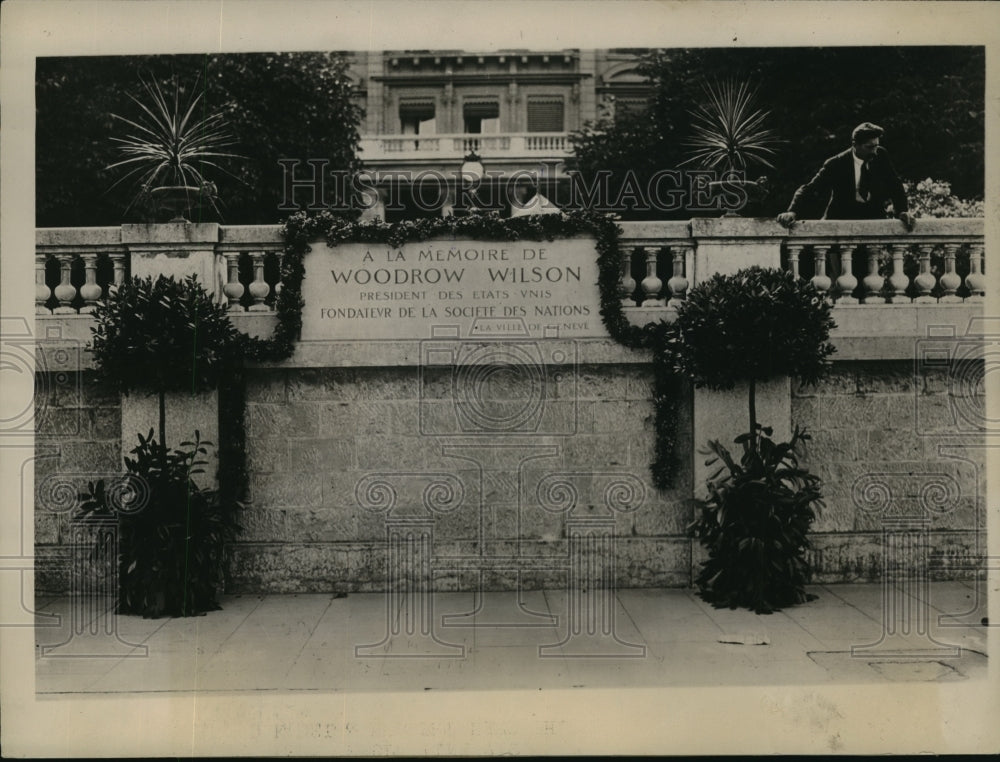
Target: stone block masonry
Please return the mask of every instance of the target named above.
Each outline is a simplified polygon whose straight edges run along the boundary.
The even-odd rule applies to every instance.
[[[941,578],[971,578],[973,565],[986,553],[986,466],[985,395],[972,395],[950,383],[947,368],[925,368],[911,361],[859,361],[836,363],[833,372],[815,387],[793,384],[791,421],[807,428],[813,437],[804,448],[803,464],[822,478],[825,504],[814,526],[812,558],[819,582],[872,581],[880,574],[882,533],[900,528],[923,529],[932,575]],[[979,409],[980,431],[971,431],[968,422],[953,413],[957,403],[967,414],[971,408]]]
[[[595,276],[580,276],[563,306],[590,307],[592,320],[529,324],[500,354],[533,358],[533,372],[503,364],[497,353],[521,298],[544,312],[557,302],[541,291],[470,288],[471,321],[494,298],[504,319],[488,317],[457,332],[456,320],[410,305],[405,316],[430,320],[430,325],[405,322],[379,334],[317,316],[346,303],[328,269],[323,293],[307,299],[304,319],[324,326],[301,337],[291,358],[250,368],[245,422],[249,484],[242,534],[229,551],[233,591],[399,589],[400,577],[448,588],[562,585],[585,566],[604,575],[610,546],[615,549],[614,580],[622,586],[689,586],[702,553],[685,535],[704,476],[701,450],[710,438],[726,442],[744,429],[746,392],[686,392],[674,427],[682,468],[674,488],[663,494],[653,488],[648,469],[656,451],[650,355],[611,341],[597,317]],[[995,319],[982,316],[986,261],[981,220],[923,220],[913,236],[894,221],[815,221],[787,232],[771,220],[709,219],[621,224],[623,316],[635,325],[670,319],[675,305],[707,276],[755,264],[785,268],[805,279],[827,266],[836,318],[834,372],[816,388],[801,388],[785,379],[758,390],[758,417],[783,437],[796,422],[814,434],[801,457],[824,481],[825,505],[814,528],[812,559],[818,582],[868,580],[879,576],[892,526],[925,549],[931,573],[941,578],[970,577],[985,548],[985,458],[996,425],[984,415],[986,354],[996,340]],[[37,356],[36,451],[22,472],[35,475],[34,523],[26,504],[24,525],[35,527],[39,590],[65,593],[69,564],[66,526],[83,482],[118,473],[134,427],[120,400],[86,384],[94,359],[80,348],[89,340],[94,290],[55,289],[47,274],[55,261],[65,279],[81,265],[90,277],[99,258],[111,259],[116,284],[129,274],[211,272],[228,296],[251,288],[242,264],[252,264],[255,279],[284,249],[277,226],[166,225],[149,228],[41,229],[36,236]],[[255,304],[229,303],[234,325],[252,335],[269,336],[277,319],[267,295],[282,284],[256,280]],[[859,289],[841,293],[853,276],[836,271],[837,257],[870,249],[891,252],[893,275],[873,285],[866,270],[853,273]],[[593,267],[593,241],[567,241],[558,268]],[[902,271],[907,251],[934,268],[942,246],[944,275],[913,280]],[[400,262],[398,251],[373,250],[374,261]],[[201,424],[207,414],[191,408],[187,420]],[[358,284],[357,300],[367,302],[373,291]],[[877,285],[897,291],[888,304]],[[465,303],[449,291],[438,301]],[[898,294],[900,277],[913,288]]]
[[[579,365],[570,384],[564,376],[549,379],[547,405],[557,406],[565,435],[502,432],[485,440],[461,430],[450,372],[421,373],[417,368],[258,369],[248,381],[248,455],[254,480],[242,537],[234,548],[231,579],[238,590],[383,590],[387,531],[393,516],[363,507],[357,491],[366,478],[384,477],[400,500],[419,506],[425,478],[450,474],[462,485],[462,501],[454,510],[424,517],[433,528],[436,586],[446,590],[481,583],[502,587],[517,584],[511,564],[522,566],[521,584],[554,584],[565,574],[567,522],[600,509],[603,474],[635,476],[646,495],[641,509],[609,517],[618,541],[616,579],[621,586],[689,585],[699,553],[684,533],[692,515],[691,438],[691,399],[684,399],[677,428],[683,468],[674,489],[660,494],[651,485],[648,466],[655,454],[650,365]],[[966,576],[985,543],[985,455],[982,438],[946,428],[917,429],[916,406],[947,401],[947,382],[924,373],[916,377],[912,361],[840,362],[818,387],[792,386],[792,421],[809,428],[813,436],[803,452],[803,463],[823,478],[826,503],[814,527],[812,557],[818,582],[878,579],[883,518],[891,516],[929,517],[932,573],[945,579]],[[553,510],[544,489],[560,477],[578,502],[570,513]],[[872,482],[892,490],[892,503],[880,509],[871,498]],[[496,396],[520,399],[526,390],[507,385]]]
[[[63,592],[69,589],[70,560],[69,556],[70,518],[78,503],[78,494],[91,482],[116,476],[122,472],[121,403],[118,394],[111,394],[98,383],[93,372],[40,373],[36,379],[35,412],[36,427],[35,456],[33,461],[35,505],[34,517],[36,590]]]
[[[500,430],[486,436],[462,428],[452,373],[442,369],[423,373],[420,367],[254,368],[248,374],[246,411],[249,494],[241,519],[242,533],[230,550],[230,592],[378,591],[386,588],[388,536],[399,527],[428,527],[432,534],[432,579],[436,589],[557,585],[567,577],[570,528],[595,524],[616,536],[615,581],[622,587],[688,586],[701,554],[684,532],[693,515],[692,448],[692,395],[683,398],[676,427],[681,468],[674,488],[661,494],[652,486],[648,467],[655,454],[651,365],[586,364],[544,376],[545,431]],[[836,362],[830,376],[815,387],[791,385],[791,421],[811,431],[801,461],[822,478],[825,503],[814,526],[812,560],[817,582],[872,581],[881,574],[883,533],[888,520],[909,520],[925,529],[932,576],[943,579],[968,578],[985,548],[985,438],[952,416],[956,391],[943,371],[917,369],[912,361]],[[39,378],[36,400],[35,515],[36,589],[56,593],[68,590],[70,514],[85,483],[121,472],[121,400],[95,384],[93,371]],[[512,402],[532,397],[515,377],[486,390],[481,400],[500,421]]]
[[[461,376],[446,368],[259,368],[249,375],[247,387],[247,452],[251,473],[251,493],[241,522],[245,532],[233,548],[230,576],[235,591],[385,590],[387,532],[404,522],[424,521],[433,533],[432,572],[435,586],[445,590],[480,584],[496,587],[556,585],[569,573],[568,523],[595,521],[618,538],[616,581],[621,586],[676,586],[690,583],[690,550],[684,531],[691,518],[691,471],[684,467],[673,490],[659,494],[652,485],[648,468],[654,453],[650,366],[643,364],[549,367],[540,378],[527,379],[514,373],[466,396]],[[427,495],[434,488],[455,490],[454,501],[435,511]],[[365,489],[391,489],[394,506],[373,505]],[[521,421],[517,414],[525,399],[538,401],[537,421]],[[497,424],[485,433],[476,427],[476,405]],[[678,427],[683,439],[690,428],[690,405],[684,404]],[[624,490],[625,511],[607,496],[616,489]]]

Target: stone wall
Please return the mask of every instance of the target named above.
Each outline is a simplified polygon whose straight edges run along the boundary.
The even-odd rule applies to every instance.
[[[569,568],[569,530],[595,521],[615,536],[615,578],[620,586],[688,586],[701,553],[683,534],[692,516],[691,397],[683,399],[677,427],[681,472],[673,489],[659,494],[650,482],[648,466],[654,455],[652,372],[647,364],[587,364],[548,369],[542,385],[546,392],[534,432],[513,426],[484,437],[462,426],[451,370],[422,368],[257,368],[248,375],[246,421],[250,483],[240,539],[230,550],[230,592],[376,590],[386,585],[388,532],[414,526],[430,530],[430,574],[439,589],[495,588],[565,584]],[[811,432],[802,462],[823,479],[826,502],[814,527],[811,559],[819,582],[871,581],[880,577],[884,528],[899,520],[904,528],[926,533],[932,572],[938,578],[969,578],[972,564],[985,549],[985,437],[967,432],[984,398],[957,388],[945,369],[915,368],[912,361],[837,362],[830,376],[815,387],[792,386],[791,419]],[[78,492],[87,482],[119,473],[121,460],[121,404],[84,373],[42,374],[36,399],[35,522],[38,591],[63,593],[69,586],[68,520]],[[490,398],[498,420],[532,394],[518,378],[497,379]],[[615,495],[643,499],[634,512],[615,511]],[[388,508],[385,489],[395,492],[395,504]],[[607,556],[607,550],[595,545],[588,553]]]
[[[590,518],[610,520],[617,539],[617,581],[630,586],[676,586],[690,583],[689,545],[683,534],[690,517],[691,470],[684,466],[674,489],[660,494],[652,487],[648,466],[654,455],[651,369],[645,365],[584,365],[549,368],[535,391],[545,389],[538,421],[520,426],[516,413],[533,393],[522,377],[499,380],[490,397],[495,419],[512,422],[484,436],[462,423],[450,369],[393,368],[261,369],[250,374],[247,391],[247,446],[251,488],[240,542],[233,548],[232,581],[235,590],[307,591],[383,589],[385,582],[387,530],[400,515],[427,519],[433,527],[432,572],[438,588],[453,589],[480,585],[495,588],[523,585],[564,584],[568,570],[567,525]],[[461,493],[445,510],[432,514],[424,510],[424,491],[435,482]],[[396,492],[396,508],[376,510],[366,495],[366,486],[383,482]],[[606,507],[617,482],[619,490],[643,497],[637,509],[626,513]],[[682,461],[689,447],[690,407],[683,406],[679,423]],[[576,492],[576,507],[563,502],[568,489]]]
[[[814,526],[812,560],[818,581],[840,582],[867,581],[879,578],[882,561],[882,532],[887,529],[925,532],[932,575],[942,578],[970,577],[970,566],[986,549],[986,453],[983,433],[970,433],[975,423],[985,420],[985,394],[951,378],[947,367],[928,367],[909,361],[837,362],[832,373],[815,387],[793,385],[791,420],[809,430],[813,439],[806,443],[803,464],[822,478],[826,504]],[[970,376],[982,379],[982,364]]]
[[[89,483],[119,475],[122,470],[121,402],[118,393],[111,394],[98,383],[92,371],[69,373],[44,372],[36,375],[35,413],[36,429],[34,469],[35,483],[34,519],[36,568],[36,590],[63,592],[69,589],[70,557],[70,516],[78,504],[77,495]]]

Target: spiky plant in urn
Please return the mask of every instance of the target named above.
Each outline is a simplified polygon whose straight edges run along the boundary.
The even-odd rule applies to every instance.
[[[220,215],[218,188],[206,175],[214,170],[235,177],[219,162],[228,159],[244,159],[241,155],[224,150],[236,143],[220,111],[205,112],[204,106],[196,113],[204,94],[198,92],[198,82],[193,83],[189,95],[185,96],[179,83],[172,82],[172,93],[166,93],[157,81],[140,78],[141,98],[127,92],[128,97],[140,110],[133,119],[113,112],[111,117],[129,128],[128,135],[111,137],[122,159],[105,167],[122,173],[113,186],[130,181],[136,190],[126,212],[135,208],[146,214],[149,221],[187,221],[196,212],[200,213],[209,209]]]
[[[726,216],[738,216],[736,210],[745,208],[747,204],[761,201],[768,195],[768,179],[765,174],[751,180],[747,173],[756,166],[774,168],[769,158],[775,154],[775,147],[783,142],[767,124],[771,112],[756,106],[757,89],[747,81],[730,79],[703,83],[704,100],[688,112],[692,120],[692,136],[684,143],[690,149],[690,157],[682,164],[694,164],[702,169],[714,171],[719,179],[709,183],[709,188],[721,197],[721,205],[726,210]]]

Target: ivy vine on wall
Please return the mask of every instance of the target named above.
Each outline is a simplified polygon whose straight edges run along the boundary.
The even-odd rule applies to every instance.
[[[438,238],[503,241],[526,240],[539,241],[578,235],[594,236],[598,255],[601,319],[612,338],[631,349],[649,349],[653,351],[656,458],[650,466],[654,486],[663,490],[671,486],[677,470],[674,424],[677,416],[680,386],[666,351],[666,323],[650,323],[641,327],[631,324],[622,310],[619,288],[621,265],[618,242],[620,230],[611,215],[576,210],[558,215],[538,215],[507,219],[493,213],[461,217],[429,218],[392,223],[352,221],[325,211],[312,215],[299,211],[283,224],[284,255],[280,266],[281,288],[276,301],[277,325],[269,339],[246,337],[243,357],[253,361],[280,361],[292,356],[302,325],[304,258],[313,242],[322,240],[332,247],[344,242],[383,244],[397,248],[406,243]],[[225,478],[242,496],[245,486],[243,411],[244,372],[239,367],[222,387],[223,422],[231,429],[223,440],[229,442]]]

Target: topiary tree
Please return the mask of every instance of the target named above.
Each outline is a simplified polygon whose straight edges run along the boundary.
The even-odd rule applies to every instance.
[[[197,430],[193,442],[180,442],[180,449],[170,450],[166,444],[165,395],[173,391],[204,391],[217,387],[232,360],[237,361],[244,347],[241,335],[193,276],[181,281],[160,275],[156,280],[131,278],[95,307],[92,349],[100,381],[125,394],[142,389],[159,395],[159,442],[151,429],[125,461],[126,474],[112,485],[91,483],[82,495],[78,518],[109,516],[116,520],[119,542],[119,613],[149,616],[188,616],[219,607],[214,594],[221,579],[223,544],[235,535],[235,497],[200,488],[191,477],[201,472],[207,450]]]
[[[129,279],[95,307],[91,349],[100,380],[110,388],[126,395],[135,390],[144,390],[159,395],[159,421],[158,436],[161,447],[166,445],[165,398],[166,392],[187,391],[193,393],[216,389],[227,362],[241,341],[241,334],[230,322],[223,306],[215,304],[193,275],[181,281],[161,275],[155,281],[150,277]]]
[[[677,371],[691,379],[696,386],[726,391],[743,382],[749,383],[749,416],[750,432],[757,429],[755,394],[757,382],[790,375],[812,385],[828,370],[828,358],[835,348],[828,341],[830,331],[835,325],[830,313],[832,307],[809,282],[796,280],[791,273],[754,266],[730,275],[717,274],[690,290],[670,328],[668,341]]]
[[[704,543],[710,555],[696,581],[704,598],[718,605],[745,606],[761,613],[808,599],[804,587],[811,575],[803,553],[809,545],[806,534],[814,517],[813,505],[821,503],[818,478],[799,467],[794,448],[809,435],[796,427],[790,443],[776,443],[771,440],[772,429],[758,423],[756,411],[756,384],[775,377],[792,376],[805,383],[815,383],[829,366],[828,357],[835,350],[828,340],[833,323],[830,304],[808,283],[778,270],[751,267],[730,275],[716,275],[692,289],[667,332],[667,347],[675,371],[691,379],[696,386],[719,390],[731,389],[738,383],[748,383],[748,432],[734,439],[744,450],[739,462],[716,440],[709,442],[710,463],[720,464],[708,480],[709,499],[699,502],[700,512],[689,531]]]

